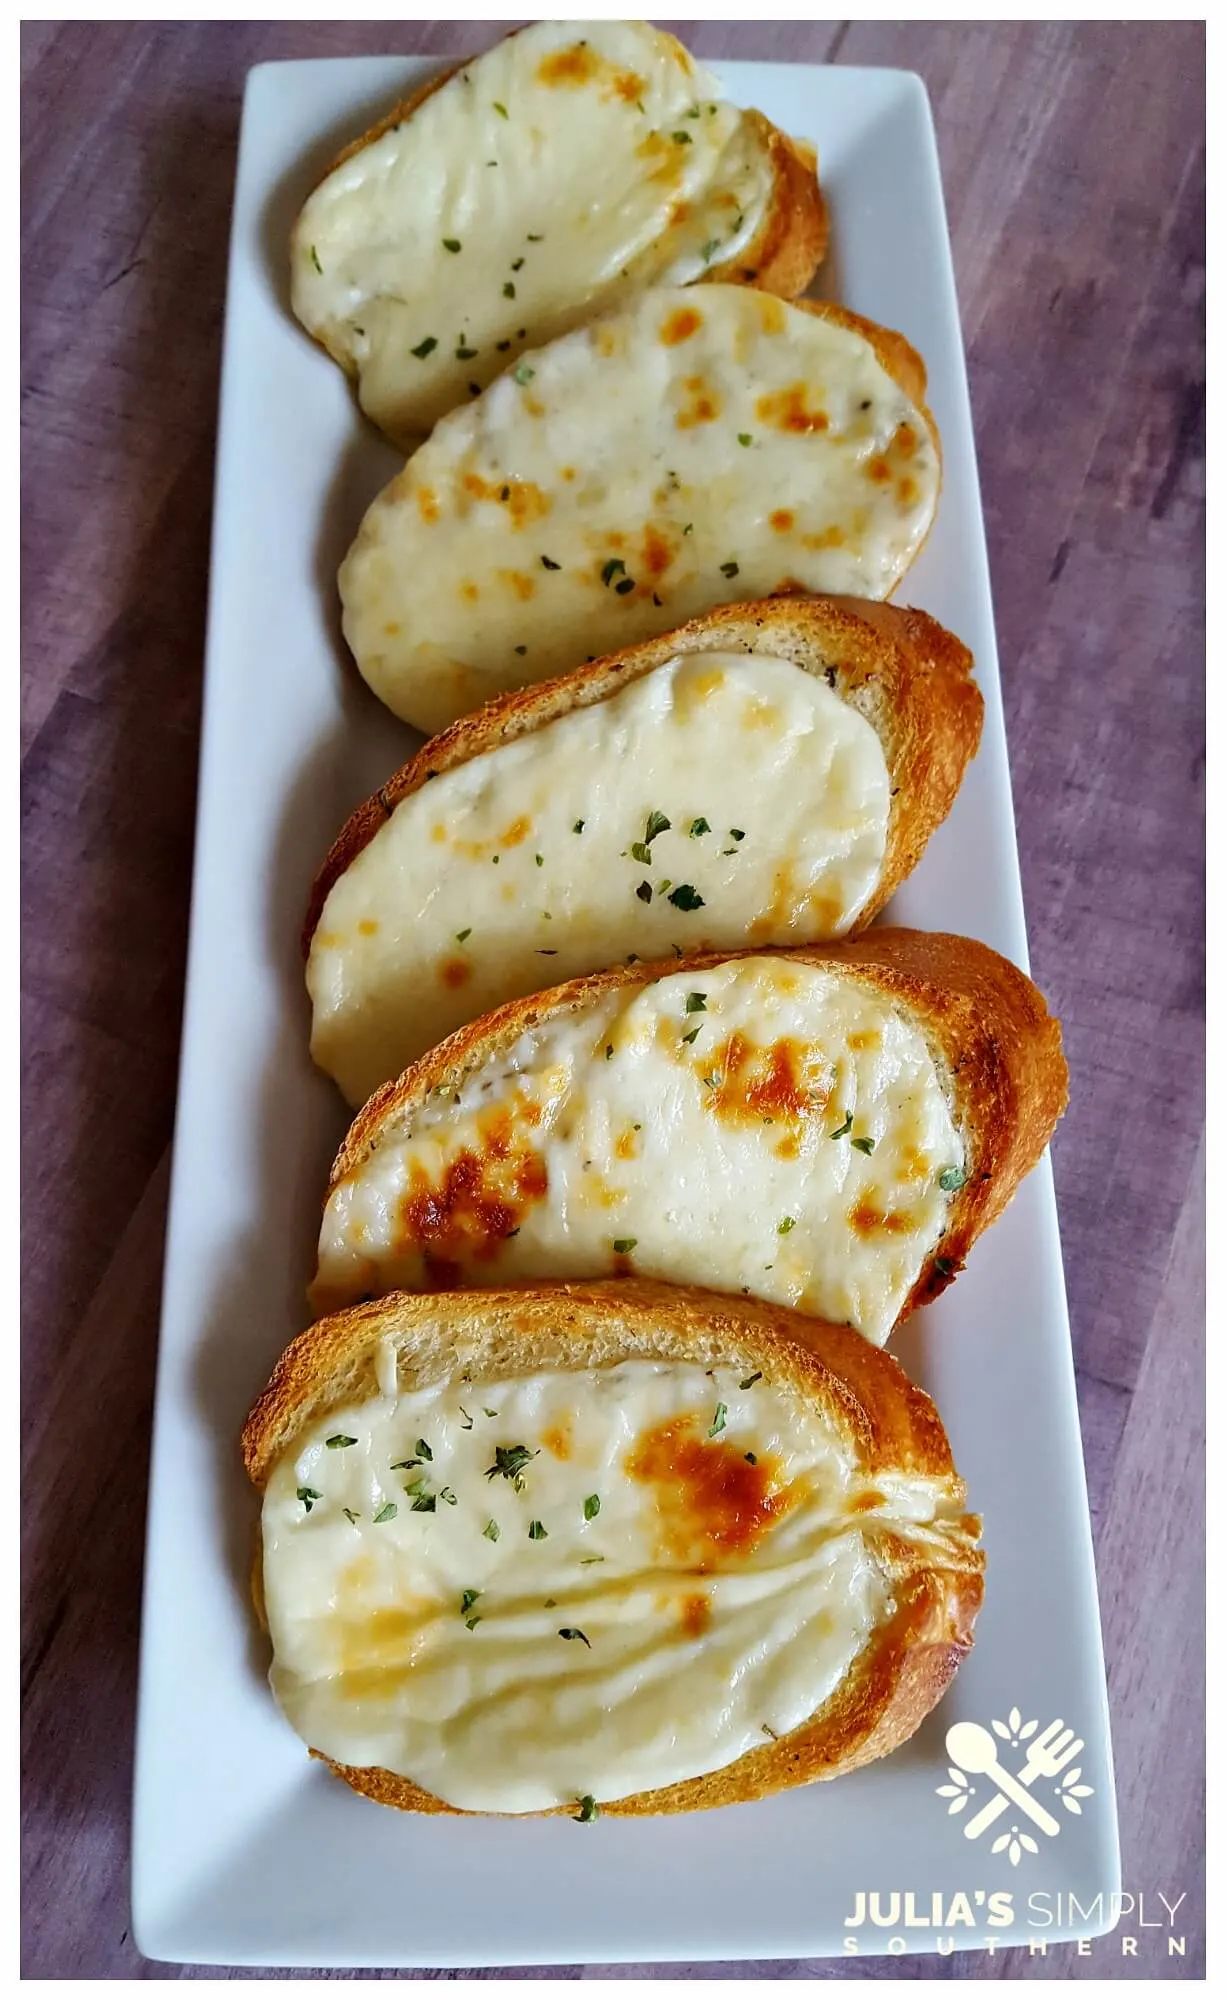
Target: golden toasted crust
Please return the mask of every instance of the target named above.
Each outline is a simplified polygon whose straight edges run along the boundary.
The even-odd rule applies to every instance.
[[[824,1707],[797,1729],[707,1776],[616,1801],[601,1809],[619,1816],[712,1808],[839,1775],[887,1753],[911,1735],[942,1694],[970,1646],[982,1597],[984,1564],[978,1518],[963,1512],[965,1496],[938,1413],[895,1362],[855,1333],[761,1302],[635,1280],[445,1295],[395,1294],[320,1321],[289,1346],[243,1429],[243,1452],[249,1476],[259,1491],[301,1430],[336,1404],[375,1392],[375,1348],[390,1338],[396,1343],[400,1381],[408,1387],[464,1367],[490,1370],[607,1365],[633,1357],[754,1367],[833,1416],[871,1477],[893,1472],[926,1476],[944,1486],[943,1523],[924,1543],[884,1533],[874,1547],[890,1578],[894,1610]],[[353,1788],[382,1803],[425,1813],[457,1811],[410,1781],[379,1767],[360,1769],[322,1759]]]
[[[760,113],[752,109],[744,114],[763,138],[774,177],[773,196],[761,226],[737,265],[720,265],[704,274],[703,282],[738,282],[792,301],[805,290],[825,256],[829,237],[828,211],[819,184],[816,153],[787,138]]]
[[[641,987],[659,978],[755,957],[838,967],[903,1008],[924,1031],[965,1149],[968,1179],[951,1197],[945,1234],[926,1260],[898,1318],[937,1296],[954,1277],[980,1234],[1000,1215],[1046,1145],[1067,1102],[1068,1079],[1059,1026],[1036,987],[1017,967],[978,941],[950,934],[882,927],[857,939],[815,946],[707,952],[647,965],[623,966],[575,979],[539,994],[509,1003],[457,1031],[374,1093],[353,1122],[333,1165],[328,1192],[358,1169],[390,1121],[407,1124],[433,1090],[455,1091],[466,1073],[510,1048],[525,1030],[582,1009],[612,991]]]
[[[432,740],[351,815],[329,851],[312,888],[301,944],[307,956],[329,892],[399,804],[435,778],[577,710],[597,704],[676,656],[723,649],[774,654],[829,682],[835,692],[869,719],[882,743],[890,776],[891,806],[880,882],[855,927],[865,929],[916,864],[930,836],[949,811],[981,734],[983,709],[968,649],[927,614],[869,600],[827,596],[790,596],[720,607],[668,633],[582,666],[570,674],[508,693],[453,724]]]

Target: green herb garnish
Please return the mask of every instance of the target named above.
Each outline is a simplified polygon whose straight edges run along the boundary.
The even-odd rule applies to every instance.
[[[523,1492],[523,1474],[526,1467],[538,1453],[519,1444],[508,1447],[500,1446],[495,1447],[495,1462],[486,1472],[485,1476],[490,1479],[500,1475],[509,1479],[517,1492]]]
[[[559,1628],[558,1636],[567,1641],[579,1640],[590,1650],[590,1642],[582,1630],[575,1628]]]
[[[862,1136],[852,1138],[850,1143],[856,1149],[867,1155],[871,1155],[875,1146],[875,1140],[871,1137]]]
[[[614,587],[616,594],[625,595],[633,591],[636,586],[634,578],[627,576],[618,581]]]
[[[789,1216],[785,1216],[777,1226],[777,1234],[781,1236],[787,1235],[795,1226],[796,1218]]]
[[[534,1519],[529,1523],[528,1532],[528,1539],[535,1541],[547,1538],[547,1531],[539,1519]]]
[[[599,1514],[601,1506],[599,1494],[591,1494],[585,1498],[583,1506],[584,1520],[592,1520]]]
[[[380,1524],[396,1517],[398,1510],[396,1503],[388,1502],[372,1517],[375,1523]]]
[[[505,119],[509,119],[509,114],[504,104],[498,101],[493,101],[493,108],[499,115]]]
[[[513,281],[506,281],[503,286],[502,290],[504,298],[513,299],[516,297],[516,289]]]
[[[964,1169],[957,1167],[951,1167],[943,1170],[939,1177],[939,1185],[942,1190],[950,1193],[958,1191],[966,1184],[968,1177]]]
[[[352,1524],[356,1524],[360,1520],[360,1515],[347,1507],[342,1510],[346,1517]]]
[[[714,1437],[726,1428],[727,1412],[727,1405],[720,1401],[717,1405],[713,1422],[708,1432],[708,1437]]]
[[[600,1809],[592,1795],[585,1795],[578,1801],[579,1811],[572,1817],[579,1823],[592,1823],[599,1817]]]
[[[677,130],[672,133],[673,142],[680,144],[692,144],[692,135],[683,130]]]
[[[580,834],[584,831],[585,822],[582,818],[573,823],[572,831],[576,834]]]
[[[852,1113],[846,1112],[844,1123],[828,1135],[833,1139],[839,1139],[845,1136],[850,1131],[853,1120]]]
[[[692,992],[686,996],[684,1011],[687,1015],[693,1013],[706,1011],[706,993]]]
[[[739,564],[734,561],[729,561],[720,565],[721,573],[728,578],[733,578],[739,574]]]
[[[701,1024],[684,1034],[681,1038],[682,1044],[692,1044],[696,1039],[700,1031]]]
[[[762,1378],[762,1371],[756,1371],[748,1377],[740,1381],[739,1386],[741,1390],[747,1390]]]
[[[757,1461],[756,1455],[752,1452],[746,1452],[744,1455],[744,1460],[752,1465],[756,1465]]]
[[[414,357],[424,359],[439,345],[436,337],[426,337],[420,344],[410,350]]]
[[[455,936],[457,942],[463,944],[472,933],[472,927],[468,927],[456,933]]]
[[[310,250],[310,254],[314,267],[319,274],[323,276],[322,266],[319,259],[316,247],[312,245]]]
[[[522,386],[526,386],[534,377],[535,370],[526,364],[521,364],[513,371],[515,381]]]
[[[462,247],[460,239],[442,239],[443,247],[451,253],[459,253]]]
[[[619,572],[624,575],[626,571],[625,561],[613,557],[605,563],[602,569],[602,580],[607,587]]]
[[[633,1237],[613,1239],[613,1250],[619,1254],[627,1254],[635,1248],[637,1243],[637,1238]]]
[[[474,1588],[467,1588],[462,1592],[460,1611],[460,1616],[467,1616],[473,1605],[482,1594],[481,1590]]]
[[[331,1450],[336,1450],[351,1447],[359,1441],[355,1437],[337,1432],[326,1439],[326,1447]]]
[[[705,817],[700,817],[692,821],[689,828],[690,838],[702,836],[710,831],[710,825]]]
[[[490,1518],[482,1532],[484,1537],[492,1542],[497,1542],[500,1538],[500,1529],[496,1521]]]
[[[416,1442],[415,1449],[418,1458],[425,1461],[433,1461],[433,1452],[424,1439],[419,1438]]]
[[[306,1487],[298,1487],[296,1495],[297,1499],[303,1504],[307,1513],[311,1511],[315,1502],[323,1498],[319,1491]]]
[[[952,1274],[954,1267],[950,1260],[937,1256],[933,1261],[935,1270],[945,1276]]]
[[[638,886],[635,893],[639,900],[649,904],[652,900],[653,892],[650,883],[644,880]]]
[[[752,435],[748,433],[738,433],[738,443],[743,447],[749,447],[752,443]]]
[[[542,554],[540,559],[542,567],[550,571],[557,571],[562,567],[558,562]]]
[[[704,899],[691,884],[681,884],[668,897],[669,902],[682,911],[690,912],[704,906]]]

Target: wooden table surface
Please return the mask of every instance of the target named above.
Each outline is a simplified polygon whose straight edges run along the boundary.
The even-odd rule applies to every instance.
[[[1134,1959],[1116,1939],[1027,1956],[675,1969],[696,1976],[1203,1976],[1203,28],[1198,24],[669,24],[701,55],[895,65],[926,79],[936,117],[978,433],[1034,975],[1061,1016],[1074,1081],[1054,1151],[1108,1660],[1127,1889],[1185,1897],[1186,1959],[1167,1958],[1162,1930],[1141,1931]],[[218,360],[240,91],[258,60],[371,52],[466,52],[495,38],[496,24],[23,24],[24,1973],[31,1977],[202,1977],[140,1958],[128,1935],[128,1811],[151,1392],[191,867]]]

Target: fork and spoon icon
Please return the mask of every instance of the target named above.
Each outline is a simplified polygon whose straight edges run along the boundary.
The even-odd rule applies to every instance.
[[[946,1736],[946,1750],[956,1766],[967,1772],[991,1778],[999,1795],[978,1811],[962,1829],[969,1840],[977,1838],[1005,1812],[1010,1801],[1046,1834],[1057,1835],[1061,1823],[1032,1797],[1028,1788],[1040,1777],[1055,1778],[1082,1750],[1085,1744],[1057,1718],[1029,1744],[1026,1764],[1015,1778],[998,1760],[995,1739],[985,1727],[970,1721],[953,1724]]]

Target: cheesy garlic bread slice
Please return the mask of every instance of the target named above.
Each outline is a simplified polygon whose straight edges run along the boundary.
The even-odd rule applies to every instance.
[[[619,967],[507,1005],[457,1033],[374,1095],[355,1121],[334,1165],[322,1222],[312,1301],[320,1313],[393,1290],[636,1274],[762,1298],[851,1326],[880,1345],[902,1314],[940,1292],[1045,1147],[1068,1094],[1059,1028],[1032,982],[1001,956],[969,938],[880,928],[853,942]],[[694,912],[676,905],[680,944]]]
[[[790,297],[805,290],[825,250],[827,221],[811,152],[788,141],[761,114],[727,103],[713,77],[673,37],[645,22],[541,22],[534,23],[426,85],[348,147],[308,199],[297,221],[291,244],[291,303],[299,320],[353,378],[365,413],[405,449],[522,353],[652,287],[719,277]]]
[[[632,1283],[384,1299],[318,1323],[289,1347],[243,1432],[246,1467],[263,1500],[257,1595],[272,1642],[271,1686],[293,1729],[353,1788],[387,1805],[425,1812],[648,1814],[721,1806],[849,1771],[895,1749],[938,1701],[971,1645],[985,1562],[937,1411],[891,1359],[848,1332],[756,1303]]]
[[[661,290],[525,356],[467,407],[451,413],[369,508],[339,574],[345,636],[365,680],[395,714],[431,733],[501,693],[572,670],[726,603],[793,590],[887,598],[914,560],[934,518],[940,481],[938,434],[924,403],[924,364],[903,339],[835,306],[783,301],[742,287],[714,283],[693,291]]]
[[[867,926],[912,867],[951,805],[981,732],[982,706],[966,648],[927,615],[865,600],[790,597],[725,608],[559,680],[501,698],[432,741],[349,819],[316,880],[303,938],[313,1011],[312,1054],[355,1106],[466,1020],[548,984],[618,962],[664,958],[677,945],[690,950],[819,941]]]

